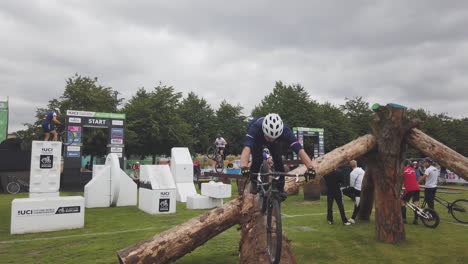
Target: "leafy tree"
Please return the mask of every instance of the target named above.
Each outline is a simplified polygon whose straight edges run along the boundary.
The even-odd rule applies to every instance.
[[[346,117],[343,112],[341,112],[340,108],[334,106],[327,102],[319,106],[319,111],[318,115],[319,119],[317,126],[323,128],[325,132],[324,135],[325,152],[328,152],[351,141],[356,137],[356,133],[351,129],[352,125],[351,120]]]
[[[242,115],[242,110],[243,108],[239,105],[235,106],[228,103],[224,100],[216,112],[216,124],[217,130],[212,131],[211,138],[213,142],[217,133],[221,133],[228,143],[227,149],[229,153],[234,154],[238,154],[241,152],[243,144],[243,140],[246,133],[246,125],[247,127],[246,117]]]
[[[355,97],[351,99],[347,98],[345,104],[340,106],[340,109],[344,112],[345,116],[351,120],[351,129],[359,136],[367,134],[371,132],[370,123],[374,115],[370,107],[368,102],[364,101],[362,97]]]
[[[185,122],[190,126],[190,136],[193,142],[190,149],[196,153],[204,153],[212,143],[214,134],[215,127],[213,124],[215,121],[215,116],[214,111],[204,98],[199,98],[194,92],[190,92],[187,97],[183,99],[180,105],[179,110],[180,115]]]
[[[309,127],[315,127],[318,120],[317,116],[316,116],[318,104],[310,99],[310,96],[301,84],[287,85],[283,84],[281,81],[277,81],[273,90],[270,94],[264,97],[259,105],[254,108],[252,112],[252,117],[257,117],[264,116],[269,113],[276,113],[281,116],[285,123],[292,127],[296,126]]]
[[[138,90],[137,94],[131,98],[125,106],[123,110],[127,115],[127,132],[131,135],[129,143],[133,146],[128,148],[130,154],[136,154],[142,156],[151,155],[154,163],[157,155],[165,154],[166,155],[170,154],[171,148],[179,146],[187,146],[193,143],[190,134],[190,127],[179,114],[178,109],[182,95],[174,91],[173,87],[160,84],[153,91],[148,92],[143,89]]]

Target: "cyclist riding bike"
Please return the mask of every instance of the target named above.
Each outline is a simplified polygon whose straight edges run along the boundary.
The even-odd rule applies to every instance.
[[[306,175],[315,177],[314,163],[309,157],[297,140],[293,132],[288,126],[284,125],[279,115],[274,113],[271,113],[263,117],[252,120],[248,126],[248,131],[244,139],[244,146],[241,154],[240,163],[243,177],[250,177],[251,183],[251,188],[250,192],[253,194],[258,194],[256,178],[252,176],[250,172],[258,173],[263,161],[262,155],[263,147],[266,145],[269,150],[273,160],[275,172],[284,172],[284,167],[281,154],[280,142],[283,142],[288,144],[299,156],[307,168]],[[280,176],[278,181],[273,182],[280,193],[280,195],[284,200],[286,197],[284,190],[285,181],[284,176]],[[252,153],[252,165],[248,167],[250,155]]]
[[[42,121],[42,127],[44,134],[44,141],[48,141],[51,133],[53,136],[53,141],[58,141],[58,135],[55,128],[55,124],[59,125],[63,124],[57,120],[57,116],[60,114],[60,110],[57,108],[53,110],[55,111],[50,111],[46,113]]]
[[[224,150],[227,144],[226,140],[219,134],[218,134],[214,143],[216,146],[220,155],[223,157],[223,161],[224,159]]]

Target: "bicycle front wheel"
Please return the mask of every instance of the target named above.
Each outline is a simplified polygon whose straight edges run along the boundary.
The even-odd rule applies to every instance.
[[[428,208],[424,208],[423,210],[424,214],[428,216],[428,218],[422,217],[421,216],[422,223],[423,221],[424,226],[431,228],[435,228],[439,225],[440,221],[440,220],[439,216],[435,210]]]
[[[454,201],[451,208],[451,214],[454,218],[456,220],[461,223],[463,223],[468,224],[468,200],[464,199],[459,199],[455,201]]]
[[[207,156],[209,159],[213,159],[215,158],[216,150],[213,146],[210,146],[207,151]]]
[[[15,182],[11,182],[7,184],[6,189],[8,193],[12,194],[16,194],[20,191],[20,187],[22,187],[18,184],[20,183]]]
[[[267,236],[267,252],[270,258],[271,263],[275,264],[279,263],[281,257],[282,239],[282,227],[281,218],[280,205],[279,201],[275,199],[270,199],[269,204],[267,218],[266,234]]]

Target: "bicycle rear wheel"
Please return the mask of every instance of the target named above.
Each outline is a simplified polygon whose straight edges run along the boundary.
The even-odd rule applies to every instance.
[[[267,236],[267,252],[270,258],[270,262],[274,264],[279,263],[281,257],[282,239],[282,229],[281,218],[280,205],[279,201],[275,199],[271,199],[268,204],[269,204],[267,218],[266,232]]]
[[[19,183],[15,182],[11,182],[7,184],[6,189],[8,193],[12,194],[16,194],[20,191],[21,187]]]
[[[452,203],[452,206],[450,212],[454,219],[461,223],[463,223],[468,224],[468,200],[464,199],[458,199]]]
[[[424,208],[423,211],[425,214],[429,216],[429,218],[427,218],[421,217],[422,223],[423,221],[424,226],[431,228],[435,228],[439,225],[440,221],[440,220],[439,216],[435,210],[428,208]]]
[[[216,159],[215,170],[218,174],[219,173],[223,172],[224,168],[224,162],[221,155],[217,154],[219,155],[216,155]]]
[[[213,159],[215,158],[216,150],[213,146],[210,146],[207,151],[207,156],[209,159]]]

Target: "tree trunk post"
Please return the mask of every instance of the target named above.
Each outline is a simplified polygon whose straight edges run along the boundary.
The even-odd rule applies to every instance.
[[[378,240],[389,243],[397,243],[405,239],[405,231],[402,219],[401,212],[400,191],[403,178],[402,167],[406,145],[403,141],[404,137],[411,128],[415,126],[416,122],[411,122],[405,117],[406,108],[398,105],[390,104],[384,107],[382,106],[375,110],[376,115],[372,124],[372,128],[377,144],[377,154],[375,157],[375,161],[370,164],[372,172],[377,172],[378,174],[373,173],[373,180],[375,188],[375,208],[376,236]]]

